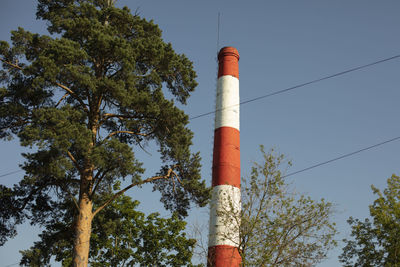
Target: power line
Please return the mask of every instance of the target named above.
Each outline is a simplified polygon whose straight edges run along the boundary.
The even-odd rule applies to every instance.
[[[363,152],[370,149],[375,148],[388,143],[395,141],[400,139],[400,136],[393,138],[376,144],[360,149],[356,151],[351,152],[337,157],[323,162],[319,163],[303,169],[293,172],[283,176],[283,178],[297,174],[303,172],[319,167],[344,158],[349,157],[356,154]]]
[[[305,168],[288,174],[283,176],[283,177],[287,177],[303,172],[322,166],[341,159],[349,157],[354,155],[383,145],[400,139],[400,136],[384,141],[383,141],[379,143],[365,147],[360,149],[334,158]],[[19,170],[12,172],[1,175],[0,176],[1,177],[2,177],[13,174],[19,172],[23,171],[22,170]]]
[[[18,170],[14,171],[0,175],[0,178],[3,177],[13,174],[23,171],[24,170]]]
[[[267,94],[247,100],[239,103],[239,105],[243,105],[246,104],[262,99],[287,92],[296,89],[315,83],[319,82],[336,77],[352,72],[360,70],[369,67],[382,63],[399,58],[400,58],[400,55],[396,55],[391,57],[380,60],[367,64],[356,67],[343,71],[330,75],[319,78],[305,83],[300,84],[287,88],[280,90]],[[223,110],[221,109],[219,110],[213,111],[205,113],[189,118],[189,120],[193,120],[199,118],[212,114],[216,113],[218,111]],[[224,109],[229,108],[231,107],[227,107]]]
[[[342,155],[326,161],[319,163],[303,169],[293,172],[283,176],[283,178],[284,178],[300,173],[319,167],[333,162],[341,159],[349,157],[354,155],[383,145],[400,139],[400,136],[393,138],[361,149]],[[0,177],[2,177],[16,173],[21,171],[23,170],[20,170],[16,171],[0,175]],[[7,265],[4,267],[8,267],[12,266],[17,265],[20,263],[15,263],[13,264]]]
[[[352,68],[347,70],[323,77],[304,83],[280,90],[267,94],[254,98],[244,101],[240,102],[239,105],[243,105],[262,99],[287,92],[302,87],[329,79],[366,68],[395,59],[400,58],[400,55],[396,55],[391,57],[380,60],[367,64]],[[400,136],[394,138],[369,146],[334,158],[311,166],[288,174],[283,176],[284,178],[291,176],[313,169],[354,155],[383,145],[400,139]],[[190,118],[188,119],[192,120],[213,114],[220,110],[204,113]],[[11,172],[0,175],[0,178],[14,174],[24,170],[17,170]],[[219,19],[220,15],[218,12],[218,34],[217,47],[219,40]],[[7,267],[17,265],[20,263],[15,263],[4,266]]]
[[[375,65],[395,59],[400,58],[400,55],[396,55],[391,57],[380,60],[367,64],[356,67],[340,72],[330,75],[326,76],[304,83],[280,90],[248,100],[238,103],[241,105],[256,101],[265,98],[280,94],[286,92],[302,87],[325,80],[340,76],[345,74],[359,70]],[[320,166],[350,156],[381,145],[394,141],[400,138],[399,136],[395,138],[391,139],[378,144],[373,145],[350,153],[344,155],[312,166],[289,174],[284,177],[286,177]],[[196,119],[202,117],[215,113],[220,110],[204,113],[190,118],[190,120]],[[16,173],[23,171],[21,170],[17,170],[12,172],[11,172],[0,175],[0,178]]]

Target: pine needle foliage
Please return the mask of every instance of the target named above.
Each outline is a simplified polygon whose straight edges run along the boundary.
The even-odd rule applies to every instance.
[[[156,24],[132,13],[127,7],[118,8],[112,0],[39,0],[36,16],[47,23],[49,35],[39,35],[20,28],[11,32],[11,43],[0,41],[0,138],[7,140],[18,137],[22,146],[32,149],[23,155],[26,162],[21,166],[26,175],[13,188],[1,187],[0,224],[1,244],[16,234],[15,227],[27,219],[39,226],[53,225],[71,211],[67,206],[72,205],[76,208],[72,233],[74,240],[74,265],[85,266],[88,260],[89,243],[93,218],[130,188],[146,183],[154,183],[154,189],[160,191],[166,208],[176,213],[179,218],[186,216],[192,202],[203,207],[209,199],[209,190],[200,176],[200,154],[190,152],[193,134],[187,127],[188,117],[175,103],[185,104],[197,85],[192,63],[186,56],[175,52],[171,44],[163,41],[160,30]],[[146,168],[134,152],[150,144],[157,144],[162,164],[159,172],[150,177],[142,177]],[[112,189],[125,180],[129,186],[118,191]],[[94,199],[103,199],[104,203],[97,203]]]

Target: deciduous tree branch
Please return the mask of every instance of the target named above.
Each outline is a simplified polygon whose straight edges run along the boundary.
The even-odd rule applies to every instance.
[[[280,259],[283,249],[290,245],[290,243],[291,243],[300,236],[302,235],[305,230],[301,231],[298,232],[297,235],[296,235],[289,240],[287,240],[287,238],[292,230],[293,230],[297,227],[308,221],[311,221],[314,217],[315,215],[311,217],[297,223],[295,223],[289,227],[283,236],[283,240],[281,248],[279,250],[274,263],[275,265],[279,265],[282,261],[283,260],[277,261]],[[308,230],[309,226],[305,229]]]

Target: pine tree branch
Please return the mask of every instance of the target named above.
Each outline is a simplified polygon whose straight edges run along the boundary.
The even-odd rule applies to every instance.
[[[122,131],[116,131],[109,134],[105,139],[105,140],[108,139],[114,135],[121,133],[131,134],[133,135],[137,135],[144,136],[144,137],[149,135],[153,132],[147,134],[134,132],[132,131],[124,131],[120,130]]]
[[[89,111],[86,105],[81,98],[79,98],[76,94],[76,93],[66,86],[62,84],[57,82],[52,82],[56,85],[66,91],[78,101],[81,105],[83,109],[87,112],[89,112]],[[1,58],[0,57],[0,61],[14,68],[22,71],[23,69],[22,67],[18,65],[8,61]]]
[[[94,178],[94,182],[98,181],[96,182],[98,183],[96,183],[94,188],[91,193],[90,195],[91,199],[93,195],[94,196],[95,193],[98,187],[98,186],[108,172],[112,170],[110,169],[105,170],[99,178],[98,174],[99,174],[98,172]]]
[[[80,210],[78,203],[76,199],[68,189],[66,185],[65,187],[62,187],[67,193],[73,201],[75,205],[76,209],[77,207],[78,213]]]
[[[71,94],[67,93],[57,102],[58,103],[54,106],[57,107],[62,101],[63,100],[69,95]]]
[[[10,125],[2,127],[0,127],[0,131],[2,131],[8,129],[12,129],[10,128],[21,126],[26,124],[29,123],[31,118],[26,118],[28,119],[21,119],[13,123],[10,123]]]
[[[133,183],[116,193],[108,200],[102,205],[93,212],[92,217],[93,217],[99,212],[112,202],[121,195],[128,190],[133,187],[141,185],[158,180],[163,179],[167,179],[171,178],[171,174],[174,174],[172,175],[176,176],[176,174],[173,170],[172,167],[171,169],[169,169],[166,175],[162,176],[157,176],[151,177],[145,180],[135,183]]]
[[[21,207],[19,207],[19,210],[22,211],[24,210],[26,206],[32,199],[33,195],[37,193],[38,191],[43,189],[45,186],[46,185],[41,185],[35,188],[30,192],[29,196],[25,197],[23,203]]]
[[[119,120],[130,119],[137,119],[138,117],[130,115],[116,114],[110,113],[107,113],[103,114],[102,118],[99,123],[99,127],[100,126],[106,122],[109,118],[118,118]]]
[[[16,64],[14,64],[11,62],[5,60],[1,58],[0,57],[0,61],[1,61],[6,64],[16,69],[23,70],[23,68]]]
[[[47,186],[60,186],[60,188],[64,189],[62,185],[58,184],[40,184],[42,185],[37,185],[36,188],[32,189],[32,190],[28,196],[24,198],[23,199],[23,203],[19,208],[20,211],[24,210],[27,204],[31,201],[33,196],[39,191],[43,189]],[[77,179],[70,179],[70,181],[78,183],[81,181]],[[77,206],[77,203],[75,199],[74,198],[74,203],[75,201]],[[79,207],[78,208],[79,210]]]
[[[134,116],[130,115],[116,114],[110,113],[107,113],[103,114],[104,119],[106,119],[116,117],[121,119],[126,118],[137,118]]]
[[[130,119],[150,119],[154,120],[158,119],[154,117],[140,116],[136,115],[120,114],[108,113],[104,113],[102,116],[102,118],[99,124],[101,125],[105,123],[109,118],[118,118],[119,120]]]
[[[138,137],[136,137],[138,146],[147,154],[150,156],[152,156],[152,154],[145,149],[140,142],[140,141]]]
[[[82,174],[82,170],[77,161],[70,151],[67,151],[67,154],[68,156],[74,164],[77,169],[78,170],[80,174]]]
[[[82,99],[77,96],[76,93],[66,86],[60,83],[56,82],[55,83],[55,84],[66,91],[79,102],[84,110],[88,113],[89,113],[89,111],[86,104],[84,103]]]
[[[103,100],[103,94],[101,94],[98,99],[97,103],[96,107],[97,105],[96,113],[99,114],[101,110],[101,104]]]

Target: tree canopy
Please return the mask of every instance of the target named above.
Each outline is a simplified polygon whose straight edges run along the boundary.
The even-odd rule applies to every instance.
[[[19,138],[21,145],[31,148],[30,152],[23,154],[26,162],[21,166],[26,175],[13,188],[1,187],[0,224],[1,244],[16,234],[15,226],[28,218],[32,223],[42,226],[55,223],[69,212],[68,205],[74,205],[76,211],[73,223],[74,249],[74,265],[81,266],[87,264],[92,221],[95,216],[130,188],[146,183],[154,183],[154,189],[161,192],[163,205],[181,217],[186,216],[192,202],[204,207],[209,197],[209,192],[200,176],[200,154],[190,152],[193,133],[187,128],[188,116],[176,106],[175,100],[184,105],[196,86],[195,75],[191,61],[184,55],[175,53],[171,44],[163,41],[160,30],[156,24],[132,13],[127,7],[117,8],[112,0],[38,0],[37,18],[47,21],[49,35],[39,35],[20,28],[11,32],[11,44],[0,41],[0,138],[7,140],[14,137]],[[163,164],[159,172],[150,177],[142,177],[146,167],[135,155],[134,151],[145,147],[151,142],[156,144]],[[112,189],[124,181],[128,185],[118,191]],[[105,201],[101,203],[95,202],[96,198]]]
[[[243,177],[241,183],[242,208],[240,212],[229,206],[227,211],[218,210],[226,224],[236,228],[239,224],[240,241],[238,245],[240,251],[243,266],[312,266],[326,258],[327,252],[336,245],[335,236],[336,232],[336,225],[332,221],[333,205],[323,199],[316,201],[305,195],[297,193],[291,189],[283,174],[292,163],[286,160],[284,155],[276,153],[273,149],[267,153],[261,145],[262,159],[259,163],[255,162],[249,178]],[[229,223],[233,220],[239,220],[239,223]],[[239,230],[231,228],[233,233]]]
[[[233,199],[230,205],[222,205],[216,210],[222,221],[229,228],[221,238],[227,239],[236,244],[236,237],[230,233],[239,233],[239,243],[236,245],[242,258],[242,266],[313,266],[325,259],[329,250],[338,245],[334,237],[337,233],[336,225],[333,221],[334,205],[323,199],[315,200],[304,194],[297,193],[285,177],[285,173],[292,164],[285,157],[272,149],[267,153],[261,145],[261,161],[253,163],[249,177],[244,176],[241,180],[241,211],[237,208]],[[207,249],[202,247],[201,229],[194,227],[194,235],[198,240],[196,252],[206,258]],[[229,202],[226,196],[222,194],[221,198]]]
[[[267,153],[261,146],[262,159],[261,163],[254,163],[250,178],[242,180],[242,205],[240,235],[241,239],[242,258],[245,266],[312,266],[326,258],[328,251],[336,245],[335,237],[336,231],[336,224],[332,222],[333,204],[322,199],[318,202],[306,195],[297,193],[291,189],[284,175],[291,162],[286,160],[284,155],[276,153],[272,150]]]
[[[90,266],[177,266],[191,265],[191,260],[196,240],[187,238],[184,232],[186,223],[175,214],[168,218],[163,218],[157,213],[152,213],[147,216],[138,210],[139,201],[134,201],[128,196],[120,196],[94,218],[91,239],[92,244],[90,248],[89,259]],[[46,229],[41,235],[41,240],[36,242],[31,248],[22,252],[22,266],[39,267],[50,266],[50,259],[54,256],[56,260],[62,262],[62,266],[71,266],[73,253],[73,237],[71,233],[75,211],[73,206],[71,202],[66,207],[68,211],[61,220],[46,225]],[[102,202],[99,198],[96,202]]]
[[[374,186],[371,186],[373,193],[378,197],[369,208],[371,219],[367,218],[364,221],[350,217],[348,221],[352,229],[351,234],[352,239],[345,239],[344,241],[346,244],[341,255],[338,257],[344,266],[383,266],[388,267],[400,265],[400,176],[393,175],[387,181],[387,187],[383,192]]]

